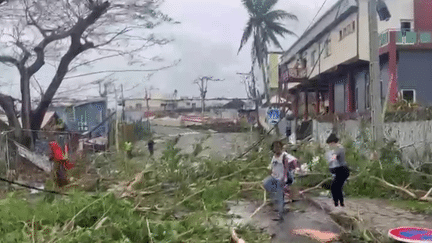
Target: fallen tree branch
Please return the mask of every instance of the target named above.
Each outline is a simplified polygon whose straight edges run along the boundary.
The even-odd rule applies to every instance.
[[[306,189],[299,192],[301,194],[303,194],[307,192],[321,188],[323,184],[327,182],[332,180],[332,178],[327,178],[325,179],[315,186],[311,188]]]
[[[235,229],[232,229],[231,234],[231,238],[234,243],[247,243],[244,240],[239,237],[238,236],[236,232],[235,233]]]
[[[388,182],[383,179],[373,176],[370,177],[381,182],[385,185],[394,189],[396,189],[403,192],[411,197],[415,199],[418,199],[418,197],[412,192],[405,188],[394,185]]]
[[[243,172],[249,170],[268,169],[266,168],[268,167],[261,167],[253,168],[247,167],[249,168],[245,168],[228,175],[213,179],[207,182],[210,183],[214,182],[216,181],[225,179],[231,177],[235,175]]]
[[[266,191],[264,189],[264,195],[263,204],[255,210],[251,216],[249,217],[251,218],[263,208],[267,203],[266,195]]]
[[[152,234],[150,230],[149,222],[147,218],[146,217],[146,221],[148,232],[148,236],[150,240],[150,242],[154,243],[153,242],[153,239]]]
[[[178,206],[182,204],[182,203],[195,196],[205,191],[205,189],[203,189],[187,197],[181,201],[176,204],[176,206]]]
[[[432,188],[430,188],[430,189],[424,196],[420,198],[420,200],[425,201],[427,201],[432,202],[432,198],[428,196],[432,193]]]

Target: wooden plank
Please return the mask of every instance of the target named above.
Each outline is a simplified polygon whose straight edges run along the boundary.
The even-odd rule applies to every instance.
[[[18,149],[18,153],[21,157],[25,158],[31,162],[39,168],[45,171],[46,172],[51,172],[53,166],[48,157],[43,155],[37,154],[27,149],[27,148],[20,144],[15,141],[14,142],[15,144]]]

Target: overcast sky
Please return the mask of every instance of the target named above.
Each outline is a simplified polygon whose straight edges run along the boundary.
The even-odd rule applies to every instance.
[[[144,77],[148,73],[117,73],[113,76],[118,80],[118,84],[124,83],[125,97],[144,98],[144,88],[151,86],[159,89],[151,93],[163,93],[172,94],[176,88],[179,96],[199,96],[198,87],[191,82],[201,75],[211,75],[226,81],[209,84],[207,97],[246,97],[245,88],[236,72],[249,72],[251,61],[250,54],[251,40],[237,56],[237,52],[244,27],[248,19],[248,15],[240,0],[166,0],[162,8],[163,12],[182,23],[178,25],[163,26],[158,28],[156,33],[160,36],[175,38],[173,42],[162,47],[154,48],[143,53],[149,57],[159,55],[166,61],[143,67],[139,69],[168,65],[178,59],[182,61],[176,66],[156,73],[146,82]],[[325,0],[280,0],[275,9],[285,10],[298,16],[299,21],[286,21],[286,27],[299,35],[306,29]],[[74,98],[98,95],[96,86],[90,91],[85,92],[80,89],[86,83],[91,82],[106,75],[105,74],[65,80],[60,89],[64,92],[62,96],[68,94]],[[19,97],[19,79],[17,71],[0,64],[0,83],[7,82],[14,85],[1,86],[1,91]],[[123,59],[110,59],[79,72],[89,71],[116,70],[120,68],[129,69]],[[36,75],[45,89],[48,85],[50,80],[53,76],[53,68],[45,67]],[[295,41],[297,37],[288,37],[280,40],[285,51]],[[334,4],[337,0],[327,0],[321,14]],[[261,73],[256,74],[261,78]],[[260,78],[260,87],[262,83]]]

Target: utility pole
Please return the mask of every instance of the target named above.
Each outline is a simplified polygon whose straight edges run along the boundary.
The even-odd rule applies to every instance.
[[[116,118],[115,133],[116,149],[118,153],[120,151],[119,140],[119,116],[117,111],[118,109],[118,101],[117,90],[114,84],[115,100],[116,104],[115,105]]]
[[[125,106],[124,95],[123,88],[123,84],[121,84],[121,98],[122,104],[121,102],[122,108],[122,121],[126,120],[125,119]]]
[[[149,112],[149,108],[148,97],[148,91],[146,87],[145,90],[145,96],[146,102],[147,112]]]
[[[205,101],[204,101],[207,91],[207,89],[203,90],[201,92],[201,102],[202,114],[204,114],[205,110]],[[201,87],[204,87],[204,78],[202,78],[201,81]]]
[[[380,145],[384,142],[383,123],[382,111],[381,88],[380,82],[379,49],[378,29],[377,8],[377,0],[369,0],[369,34],[370,42],[369,40],[370,50],[370,65],[369,69],[370,75],[370,92],[372,104],[371,105],[372,131],[374,141],[375,141]]]

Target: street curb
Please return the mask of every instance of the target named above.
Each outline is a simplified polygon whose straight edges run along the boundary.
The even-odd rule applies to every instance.
[[[336,223],[345,230],[349,231],[353,231],[357,230],[361,232],[368,231],[374,235],[379,241],[377,242],[392,242],[389,238],[368,225],[364,220],[358,217],[358,215],[351,215],[346,212],[333,212],[330,206],[321,204],[315,200],[311,197],[306,195],[302,195],[303,199],[318,209],[323,211],[329,215],[333,220]]]

